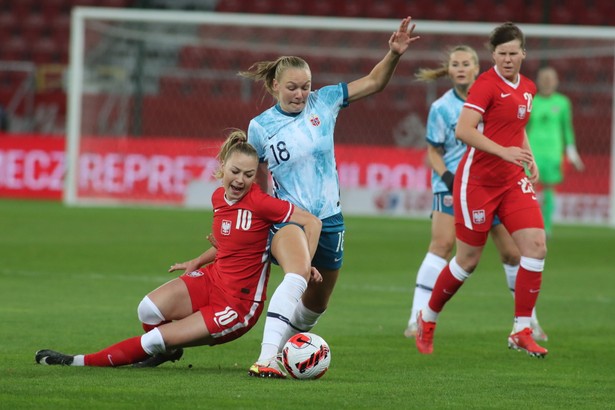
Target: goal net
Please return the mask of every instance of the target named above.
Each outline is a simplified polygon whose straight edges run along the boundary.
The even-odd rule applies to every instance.
[[[367,74],[386,52],[388,38],[399,25],[399,20],[303,17],[76,7],[72,15],[67,132],[67,176],[64,202],[68,204],[143,204],[208,207],[210,193],[218,185],[212,175],[217,165],[215,155],[229,128],[246,129],[251,118],[275,103],[261,86],[238,76],[236,72],[248,69],[254,62],[274,59],[281,55],[297,55],[306,59],[312,68],[313,88],[357,79]],[[464,43],[473,46],[480,54],[482,71],[493,64],[484,43],[495,24],[477,23],[455,23],[417,20],[416,34],[422,36],[402,58],[393,78],[385,91],[352,104],[340,112],[335,139],[343,206],[346,213],[427,216],[431,208],[429,172],[425,162],[425,124],[430,104],[451,85],[445,78],[429,85],[413,79],[418,68],[440,66],[448,46]],[[582,173],[566,166],[564,183],[559,187],[556,222],[614,223],[613,147],[615,28],[520,25],[527,37],[527,57],[521,71],[532,79],[541,65],[553,65],[560,74],[560,91],[572,98],[578,150],[587,167]]]

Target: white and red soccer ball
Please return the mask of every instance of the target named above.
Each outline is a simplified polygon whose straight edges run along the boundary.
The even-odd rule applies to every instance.
[[[317,379],[323,376],[329,367],[331,359],[331,354],[330,349],[326,341],[318,335],[312,333],[304,332],[295,335],[288,340],[284,346],[282,351],[283,365],[290,376],[296,379]]]

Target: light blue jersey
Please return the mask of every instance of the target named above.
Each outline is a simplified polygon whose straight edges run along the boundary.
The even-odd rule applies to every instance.
[[[248,130],[248,142],[254,146],[261,162],[266,162],[273,177],[273,188],[275,197],[289,201],[322,219],[341,213],[339,183],[334,152],[334,129],[337,116],[341,108],[347,106],[348,91],[345,82],[335,85],[327,86],[310,93],[305,107],[301,113],[291,114],[283,112],[277,104],[251,120]]]
[[[456,93],[454,89],[450,89],[438,99],[431,104],[427,122],[427,133],[426,138],[428,143],[435,147],[442,148],[444,152],[443,159],[447,169],[451,172],[455,173],[458,165],[466,150],[466,145],[455,137],[455,128],[464,103],[464,100]],[[431,181],[433,193],[448,192],[446,185],[433,169]]]

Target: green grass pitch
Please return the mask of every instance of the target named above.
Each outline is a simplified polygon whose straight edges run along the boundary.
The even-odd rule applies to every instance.
[[[110,344],[141,333],[135,307],[146,293],[173,277],[165,271],[170,263],[191,258],[202,251],[211,225],[211,213],[193,210],[64,208],[60,203],[0,200],[0,409],[153,409],[158,408],[199,409],[272,409],[311,408],[326,409],[475,408],[598,409],[615,408],[615,230],[603,227],[556,226],[554,238],[550,242],[538,311],[541,323],[550,336],[547,359],[536,359],[506,348],[506,338],[512,324],[513,302],[493,246],[489,243],[478,269],[442,313],[436,333],[434,355],[418,355],[413,341],[403,337],[416,275],[429,241],[429,220],[347,217],[345,265],[328,310],[314,330],[329,342],[333,356],[330,371],[317,381],[264,380],[247,377],[247,370],[258,355],[264,319],[244,337],[227,345],[186,349],[183,360],[152,369],[37,366],[33,361],[36,349],[50,348],[73,354],[97,351]],[[272,270],[269,294],[282,277],[277,267]]]

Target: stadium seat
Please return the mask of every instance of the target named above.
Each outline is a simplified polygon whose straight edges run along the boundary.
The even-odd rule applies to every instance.
[[[66,0],[46,0],[41,3],[41,14],[45,20],[46,24],[52,25],[57,17],[62,14],[69,15],[69,8],[65,1]]]
[[[327,0],[313,0],[308,6],[304,8],[304,15],[323,16],[329,16],[333,15],[335,11],[334,2]]]
[[[217,2],[215,10],[221,12],[242,12],[245,2],[241,0],[221,0]]]
[[[274,2],[275,6],[269,11],[271,13],[289,15],[302,15],[306,14],[305,10],[311,7],[311,4],[304,5],[304,2],[284,1],[279,2]]]
[[[389,1],[378,1],[374,2],[366,7],[365,11],[369,17],[374,18],[381,18],[385,19],[390,18],[399,18],[400,15],[405,17],[404,3],[403,1],[395,0]]]
[[[37,41],[31,45],[31,59],[35,64],[66,63],[66,62],[61,60],[61,54],[60,50],[52,39],[48,38],[42,38]]]
[[[189,68],[193,69],[201,67],[203,58],[204,58],[203,52],[201,47],[195,46],[186,46],[181,49],[179,53],[178,62],[179,67],[184,68]]]

